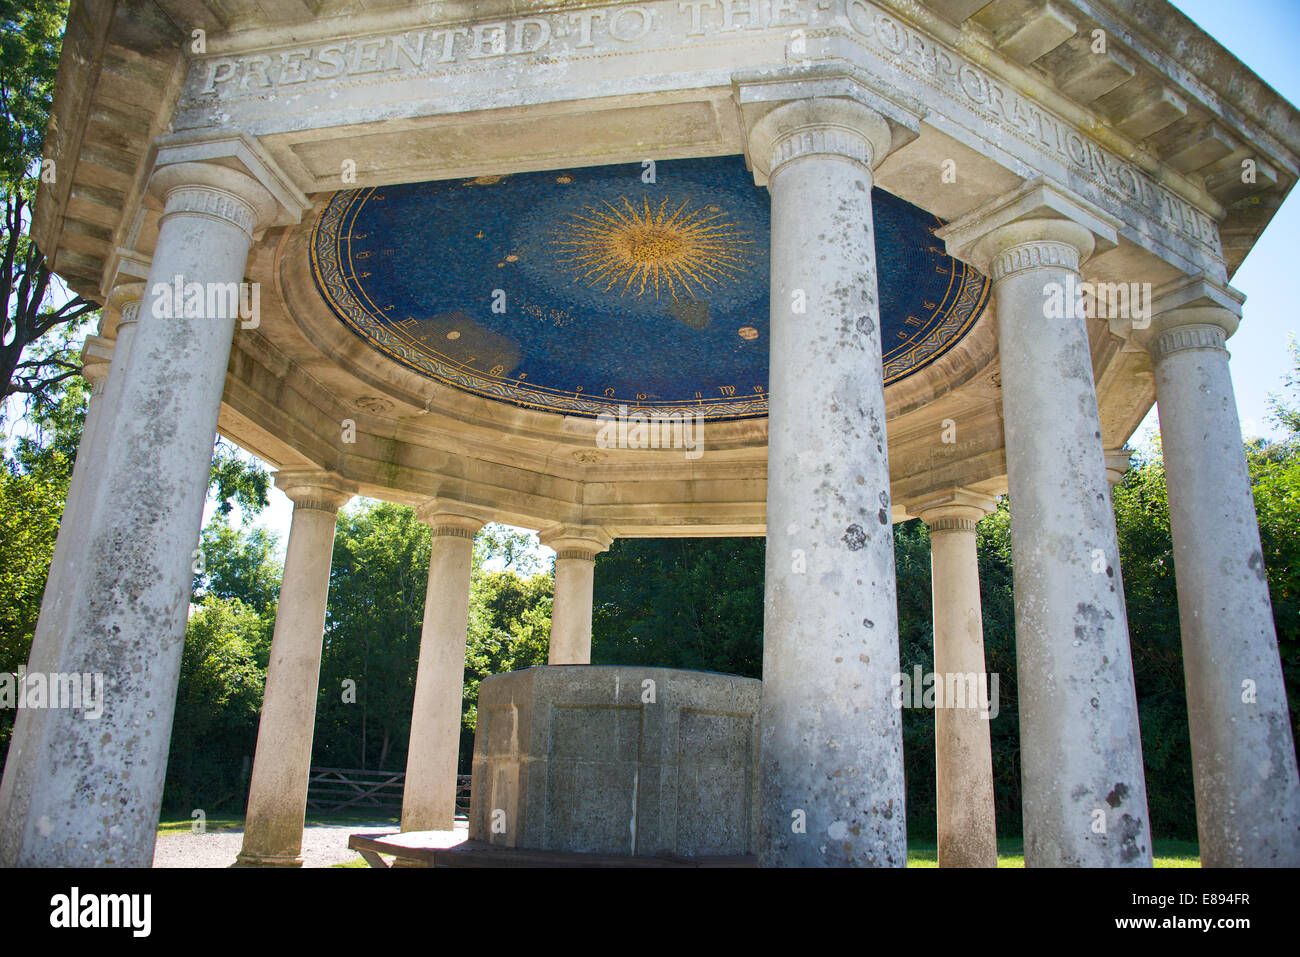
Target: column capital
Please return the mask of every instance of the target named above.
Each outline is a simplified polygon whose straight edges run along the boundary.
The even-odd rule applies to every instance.
[[[556,559],[578,559],[594,561],[596,554],[606,551],[612,543],[613,538],[603,527],[568,524],[555,524],[539,531],[539,543],[556,551]]]
[[[252,239],[260,235],[276,218],[278,210],[274,197],[253,178],[237,170],[207,162],[182,162],[155,168],[149,183],[149,192],[163,205],[162,220],[175,216],[199,216],[235,225]]]
[[[275,486],[285,493],[294,504],[295,509],[313,509],[335,513],[357,493],[357,487],[333,472],[313,470],[297,471],[279,471],[274,474]]]
[[[110,370],[115,344],[112,339],[94,335],[86,337],[80,356],[82,363],[82,375],[92,388],[92,395],[98,393],[102,388]]]
[[[956,530],[974,531],[979,520],[997,509],[996,498],[970,489],[957,487],[925,497],[914,503],[908,503],[907,512],[923,521],[932,532]]]
[[[147,281],[150,264],[150,259],[133,249],[122,246],[115,246],[110,254],[106,263],[100,288],[107,304],[117,286],[134,282],[143,283]]]
[[[1025,269],[1056,265],[1076,271],[1094,253],[1117,246],[1119,221],[1081,197],[1043,177],[1038,177],[983,204],[964,216],[935,231],[937,237],[944,240],[949,255],[972,264],[996,280]]]
[[[1118,485],[1131,467],[1132,451],[1127,446],[1114,449],[1104,450],[1107,480],[1112,487]]]
[[[196,130],[172,134],[156,139],[151,147],[149,192],[156,201],[166,204],[168,191],[187,186],[233,191],[253,212],[253,226],[249,231],[256,239],[269,225],[295,225],[311,205],[305,194],[256,140],[240,130]],[[234,179],[214,170],[237,174]],[[186,182],[192,176],[198,176],[197,182]]]
[[[800,136],[786,147],[799,155],[839,153],[874,169],[892,152],[917,138],[926,107],[895,84],[838,61],[740,72],[733,76],[734,97],[748,133],[747,156],[757,185],[765,186],[772,171],[794,156],[774,157],[773,150],[783,136]]]
[[[147,289],[147,284],[142,281],[121,283],[113,287],[106,300],[106,307],[118,315],[112,330],[115,336],[122,326],[138,321],[140,308]]]
[[[489,512],[479,507],[443,499],[431,499],[416,507],[417,519],[430,526],[434,537],[443,536],[459,537],[473,540],[479,530],[493,518]]]
[[[810,155],[831,155],[855,161],[870,171],[890,152],[893,137],[888,122],[881,114],[857,101],[846,97],[811,97],[787,101],[761,117],[750,129],[748,147],[756,178],[768,179],[785,164]]]
[[[1110,326],[1112,333],[1135,343],[1148,351],[1156,362],[1173,353],[1191,348],[1223,350],[1226,339],[1234,333],[1240,321],[1245,295],[1228,285],[1202,273],[1182,277],[1159,287],[1152,293],[1149,314],[1143,318],[1111,319]]]

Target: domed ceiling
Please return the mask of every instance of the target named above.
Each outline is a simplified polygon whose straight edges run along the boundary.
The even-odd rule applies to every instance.
[[[699,413],[718,420],[767,415],[769,328],[769,197],[766,189],[756,187],[740,156],[596,167],[340,191],[331,198],[314,226],[311,242],[313,273],[320,293],[338,318],[376,348],[406,366],[456,388],[529,408],[585,416],[617,412],[620,406],[656,413]],[[970,329],[987,301],[989,282],[975,270],[947,256],[931,233],[942,221],[878,188],[873,192],[885,382],[898,380],[940,357]]]

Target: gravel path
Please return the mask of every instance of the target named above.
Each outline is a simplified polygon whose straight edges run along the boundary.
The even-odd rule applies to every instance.
[[[242,828],[198,834],[188,832],[160,835],[157,839],[153,866],[157,868],[181,867],[208,868],[227,867],[233,864],[242,844],[243,832]],[[376,833],[397,831],[390,822],[368,824],[360,821],[341,824],[309,824],[304,828],[302,854],[305,867],[326,867],[358,860],[360,856],[347,847],[348,837],[355,832]]]

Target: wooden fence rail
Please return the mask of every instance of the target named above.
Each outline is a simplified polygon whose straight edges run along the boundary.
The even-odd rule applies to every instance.
[[[308,811],[379,810],[400,813],[404,785],[405,773],[401,772],[313,767],[309,771]],[[469,810],[471,775],[458,775],[455,806],[458,815],[467,815]]]

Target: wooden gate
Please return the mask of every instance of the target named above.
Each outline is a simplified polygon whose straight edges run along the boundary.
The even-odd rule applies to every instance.
[[[308,811],[380,811],[395,815],[400,814],[405,776],[404,772],[312,767],[309,772]],[[457,815],[469,815],[471,775],[458,775],[455,805]]]

